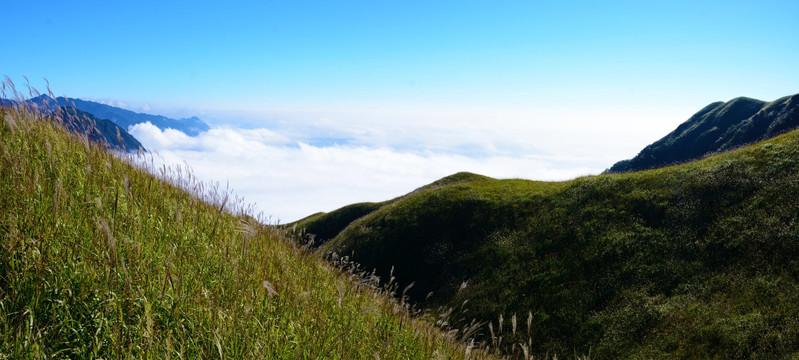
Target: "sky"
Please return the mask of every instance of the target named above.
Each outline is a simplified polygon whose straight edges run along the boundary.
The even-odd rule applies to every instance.
[[[45,77],[56,95],[99,101],[138,111],[178,117],[197,115],[213,127],[196,137],[143,124],[129,130],[166,163],[187,163],[202,180],[225,183],[272,218],[284,222],[356,202],[389,200],[454,172],[469,171],[499,178],[562,180],[600,172],[663,136],[708,103],[746,96],[768,101],[799,92],[799,3],[795,1],[432,1],[280,1],[249,2],[159,1],[10,1],[3,5],[5,32],[0,71],[20,86],[25,75],[37,89],[45,89]]]

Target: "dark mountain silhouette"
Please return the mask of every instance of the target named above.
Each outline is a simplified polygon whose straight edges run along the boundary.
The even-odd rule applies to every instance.
[[[729,150],[773,137],[799,127],[799,94],[785,97],[769,103],[755,99],[740,97],[726,102],[715,102],[702,109],[668,135],[646,147],[634,158],[617,162],[605,172],[616,173],[643,170],[683,163],[701,158],[707,155]]]

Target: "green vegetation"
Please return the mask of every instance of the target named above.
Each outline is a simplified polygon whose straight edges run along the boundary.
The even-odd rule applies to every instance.
[[[486,322],[481,331],[485,345],[518,355],[523,349],[537,355],[590,354],[597,358],[757,358],[766,359],[799,357],[799,230],[799,132],[795,131],[757,144],[688,164],[641,172],[583,177],[567,182],[541,182],[521,180],[495,180],[468,174],[456,174],[460,181],[429,186],[388,203],[344,228],[334,239],[321,246],[321,252],[345,255],[384,278],[394,275],[402,287],[415,282],[406,294],[422,307],[452,309],[454,317]],[[317,215],[316,222],[324,222],[324,215]]]
[[[168,358],[367,359],[487,358],[485,354],[459,341],[468,337],[458,331],[445,333],[436,325],[410,316],[407,305],[384,294],[397,288],[395,284],[380,285],[375,278],[365,280],[362,274],[336,270],[313,253],[287,240],[280,230],[260,224],[241,200],[233,200],[217,187],[197,182],[185,168],[156,168],[139,159],[135,166],[113,156],[83,136],[69,133],[42,114],[19,108],[1,107],[0,112],[0,324],[0,359],[89,358]],[[141,169],[148,166],[159,178]]]
[[[711,154],[733,149],[776,136],[799,127],[799,94],[784,97],[769,103],[744,97],[734,99],[728,102],[715,102],[702,109],[672,132],[645,148],[634,158],[621,161],[613,165],[607,172],[616,173],[642,170],[688,162]]]
[[[358,203],[343,207],[329,213],[320,213],[314,214],[296,222],[282,226],[294,230],[298,228],[303,229],[303,236],[307,241],[310,246],[317,247],[334,237],[351,223],[359,218],[364,216],[382,207],[386,203]]]
[[[281,226],[284,228],[290,228],[295,235],[298,229],[300,229],[300,236],[309,246],[318,247],[332,239],[353,222],[364,216],[365,216],[386,205],[394,203],[404,197],[400,197],[395,199],[378,203],[358,203],[349,205],[328,213],[317,213],[292,223]],[[418,189],[411,193],[457,183],[484,180],[489,180],[490,178],[480,175],[462,172],[441,179],[435,182]]]
[[[457,173],[387,202],[354,204],[326,214],[316,214],[282,228],[263,225],[243,201],[216,187],[200,183],[184,168],[157,168],[140,158],[118,159],[83,135],[64,131],[64,123],[22,107],[1,107],[0,120],[0,358],[54,358],[489,358],[485,351],[524,358],[588,354],[597,358],[799,358],[799,130],[689,164],[639,172],[585,177],[565,182],[499,180],[468,173]],[[791,119],[793,98],[762,106],[744,127],[762,127],[766,118]],[[718,104],[701,113],[729,114],[751,101],[741,99],[739,104]],[[723,124],[712,123],[701,134],[719,132]],[[300,243],[286,237],[287,230],[304,236]]]

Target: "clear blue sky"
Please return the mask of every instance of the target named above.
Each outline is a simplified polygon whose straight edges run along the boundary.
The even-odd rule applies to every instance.
[[[16,80],[23,74],[35,81],[47,76],[57,93],[86,98],[109,98],[129,102],[193,108],[258,109],[402,108],[523,107],[541,100],[597,98],[604,102],[620,97],[701,96],[703,102],[743,95],[771,98],[799,91],[799,3],[795,1],[521,1],[280,1],[241,2],[168,1],[10,1],[3,5],[5,33],[0,71]]]

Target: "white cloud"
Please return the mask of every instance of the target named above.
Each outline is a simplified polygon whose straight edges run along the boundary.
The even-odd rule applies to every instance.
[[[162,131],[148,123],[134,125],[129,131],[148,149],[157,153],[167,163],[187,163],[199,179],[229,184],[234,191],[276,221],[289,222],[319,211],[330,211],[345,205],[358,202],[387,200],[404,194],[445,176],[461,171],[468,171],[498,178],[525,178],[541,180],[559,180],[599,172],[606,166],[607,159],[595,154],[587,157],[573,152],[555,156],[540,152],[536,153],[513,137],[507,142],[498,141],[503,135],[475,126],[446,128],[447,124],[404,126],[396,124],[345,124],[328,119],[308,127],[315,134],[299,136],[296,128],[285,128],[281,131],[265,129],[214,128],[195,137],[190,137],[176,130],[169,129]],[[313,144],[308,138],[325,139],[325,136],[344,139],[345,144]],[[472,145],[476,150],[462,150]]]
[[[98,103],[111,106],[130,110],[130,106],[126,103],[118,100],[106,99],[108,98],[104,99],[95,99],[94,101],[98,102]]]

